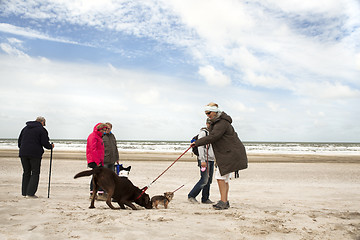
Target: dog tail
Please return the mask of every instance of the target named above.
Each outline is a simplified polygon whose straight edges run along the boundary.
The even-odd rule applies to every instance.
[[[93,174],[95,172],[93,168],[92,170],[83,171],[78,173],[74,176],[75,179],[80,177],[89,176]]]

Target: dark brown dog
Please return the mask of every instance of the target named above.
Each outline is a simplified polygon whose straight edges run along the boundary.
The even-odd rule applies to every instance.
[[[142,190],[132,184],[132,182],[127,178],[123,177],[119,177],[116,173],[109,169],[101,167],[81,172],[75,175],[74,178],[76,178],[93,175],[93,193],[90,206],[89,208],[95,208],[94,204],[96,193],[100,186],[103,189],[107,192],[107,198],[106,202],[108,206],[112,209],[125,209],[124,205],[128,206],[134,210],[138,209],[131,203],[133,202],[148,209],[152,209],[152,203],[151,203],[149,195],[145,193],[142,193]],[[115,208],[111,203],[111,197],[119,204],[120,208]]]
[[[164,195],[157,195],[152,197],[151,200],[153,207],[158,208],[158,204],[161,203],[163,204],[166,210],[169,203],[172,199],[174,195],[174,193],[172,192],[165,192]]]

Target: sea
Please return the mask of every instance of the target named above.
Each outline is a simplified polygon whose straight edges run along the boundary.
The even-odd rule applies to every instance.
[[[360,155],[360,143],[337,143],[333,142],[329,143],[323,142],[248,142],[244,141],[244,143],[247,153],[260,154],[268,154],[272,153],[279,154],[310,154],[333,155]],[[180,153],[186,151],[189,147],[189,141],[144,141],[140,140],[134,141],[118,140],[117,144],[119,151],[134,152],[178,152]],[[86,140],[79,140],[53,139],[51,140],[55,145],[55,149],[62,151],[86,151]],[[0,149],[7,150],[7,149],[11,150],[18,149],[17,143],[17,139],[0,139]]]

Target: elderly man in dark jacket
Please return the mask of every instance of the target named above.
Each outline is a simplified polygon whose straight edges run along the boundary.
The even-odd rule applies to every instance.
[[[55,146],[49,142],[48,131],[42,126],[45,126],[45,118],[39,117],[34,121],[28,121],[25,126],[22,130],[18,138],[19,156],[21,159],[23,169],[22,184],[22,196],[30,198],[38,198],[35,194],[38,187],[42,156],[44,152],[43,146],[47,149],[51,149]]]
[[[199,139],[191,145],[193,146],[200,146],[208,144],[212,144],[217,166],[218,166],[217,173],[215,173],[215,177],[217,180],[220,192],[221,199],[217,204],[213,205],[215,209],[220,210],[229,208],[230,206],[228,199],[229,183],[230,173],[240,170],[246,169],[248,165],[248,162],[245,148],[231,124],[232,120],[230,116],[225,113],[220,111],[217,104],[211,103],[205,107],[205,112],[212,122],[209,129],[209,135]]]

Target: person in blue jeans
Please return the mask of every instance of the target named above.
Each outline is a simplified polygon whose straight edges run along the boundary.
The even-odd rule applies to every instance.
[[[195,185],[191,191],[189,192],[188,197],[189,202],[194,203],[200,203],[196,199],[197,195],[202,191],[202,195],[201,202],[205,204],[212,204],[213,202],[209,199],[210,193],[210,186],[212,182],[213,175],[214,169],[214,164],[215,156],[211,144],[200,146],[198,148],[199,155],[198,158],[198,165],[200,169],[200,179]],[[198,138],[199,139],[208,135],[208,127],[210,126],[210,119],[207,119],[206,124],[207,128],[201,128]]]

